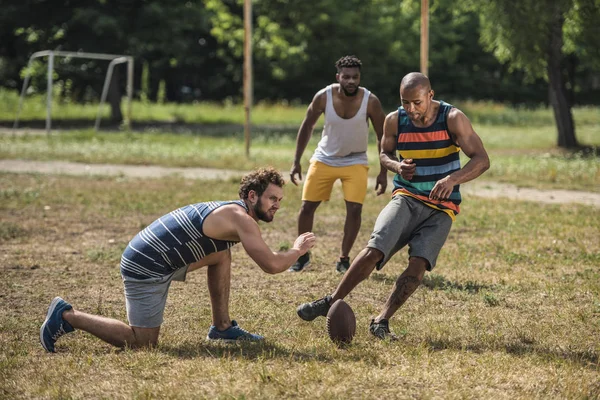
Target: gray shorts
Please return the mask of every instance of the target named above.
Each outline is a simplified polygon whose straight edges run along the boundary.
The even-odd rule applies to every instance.
[[[420,257],[426,259],[429,263],[427,269],[430,271],[435,267],[438,255],[449,233],[452,223],[451,217],[444,212],[435,209],[412,197],[403,195],[396,195],[380,213],[377,219],[367,247],[379,250],[384,254],[384,258],[377,266],[377,270],[381,269],[395,253],[408,244],[409,248],[409,257]]]
[[[172,281],[185,281],[188,266],[185,266],[164,277],[156,278],[152,278],[140,280],[122,275],[124,286],[124,292],[126,300],[126,304],[127,316],[130,326],[145,328],[152,328],[159,327],[163,321],[163,316],[169,288]]]

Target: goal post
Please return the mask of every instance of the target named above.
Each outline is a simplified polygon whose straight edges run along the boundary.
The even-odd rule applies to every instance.
[[[105,78],[101,98],[95,123],[96,132],[99,128],[102,108],[105,101],[113,70],[115,65],[127,62],[127,81],[126,85],[127,105],[125,120],[125,125],[129,130],[131,127],[134,60],[132,56],[98,53],[76,52],[46,50],[33,53],[30,57],[28,62],[27,69],[20,96],[19,105],[13,128],[14,129],[18,128],[20,114],[22,110],[23,103],[30,77],[31,65],[34,59],[48,56],[47,83],[46,122],[46,130],[49,135],[51,128],[51,110],[54,60],[54,56],[65,57],[105,60],[110,60],[109,66]]]

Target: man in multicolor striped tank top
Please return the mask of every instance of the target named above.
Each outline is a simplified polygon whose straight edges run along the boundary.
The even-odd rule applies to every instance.
[[[381,339],[397,337],[390,331],[388,319],[399,309],[421,284],[426,271],[431,271],[435,266],[438,255],[447,237],[453,221],[460,210],[461,196],[458,188],[461,184],[477,178],[489,168],[489,158],[480,138],[463,112],[447,103],[434,100],[429,78],[420,73],[410,73],[403,78],[400,87],[402,107],[386,116],[380,156],[382,164],[395,174],[392,199],[379,215],[367,246],[356,258],[333,293],[313,302],[300,305],[296,311],[303,320],[312,320],[319,316],[325,316],[330,307],[336,300],[344,298],[376,268],[381,269],[395,253],[407,245],[409,249],[408,266],[397,280],[392,291],[379,315],[372,320],[369,329],[370,333]],[[461,149],[470,160],[461,168],[459,154]]]
[[[315,244],[315,236],[310,232],[302,234],[296,239],[292,248],[284,252],[272,252],[262,238],[257,221],[271,222],[280,206],[283,194],[284,181],[279,172],[269,168],[255,171],[242,178],[239,190],[240,200],[203,202],[182,207],[159,218],[136,235],[130,242],[122,255],[121,266],[129,325],[117,320],[89,314],[76,310],[68,303],[59,297],[53,299],[40,330],[40,342],[48,352],[54,352],[54,344],[59,337],[76,329],[84,330],[115,346],[146,347],[157,344],[169,287],[173,280],[184,281],[187,273],[206,266],[212,313],[212,323],[207,336],[208,340],[236,341],[243,340],[257,341],[264,338],[246,331],[238,326],[229,316],[229,304],[231,257],[230,247],[241,241],[244,248],[261,269],[270,274],[284,272],[300,256],[306,253]]]

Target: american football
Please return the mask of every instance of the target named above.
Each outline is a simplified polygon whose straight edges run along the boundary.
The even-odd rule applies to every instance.
[[[340,299],[335,302],[328,311],[327,318],[327,331],[330,338],[333,341],[337,344],[349,344],[352,340],[356,331],[356,322],[355,315],[352,309],[344,300]]]

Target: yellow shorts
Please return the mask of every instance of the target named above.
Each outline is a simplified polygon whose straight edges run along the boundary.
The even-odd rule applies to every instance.
[[[329,200],[334,182],[339,178],[341,181],[345,201],[363,204],[367,193],[368,175],[369,166],[360,164],[342,167],[333,167],[317,161],[312,161],[308,170],[305,183],[303,187],[302,200],[316,202]]]

